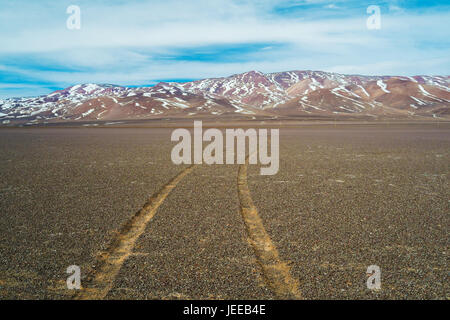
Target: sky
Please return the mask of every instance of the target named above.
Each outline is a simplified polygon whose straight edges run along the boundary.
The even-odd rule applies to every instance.
[[[450,75],[450,0],[386,0],[382,1],[340,0],[162,0],[0,0],[0,98],[41,95],[79,83],[106,83],[127,86],[150,86],[162,81],[185,81],[214,77],[221,77],[253,70],[268,72],[296,70],[317,70],[350,74],[377,75]],[[66,10],[71,4],[80,7],[80,29],[68,29],[67,20],[73,15]],[[380,7],[380,29],[369,29],[366,22],[374,12],[366,12],[371,4]]]

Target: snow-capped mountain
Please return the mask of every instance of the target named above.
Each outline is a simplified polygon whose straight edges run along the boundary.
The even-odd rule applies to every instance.
[[[133,119],[214,117],[219,118],[233,117],[262,118],[270,117],[285,118],[318,117],[326,119],[339,117],[364,119],[401,118],[421,119],[432,118],[450,118],[450,76],[370,76],[346,75],[317,71],[294,71],[264,74],[256,71],[252,71],[223,78],[207,79],[184,83],[160,83],[153,87],[133,88],[101,84],[87,84],[77,85],[43,96],[32,98],[15,98],[0,100],[0,124],[31,124],[67,121],[103,121]]]

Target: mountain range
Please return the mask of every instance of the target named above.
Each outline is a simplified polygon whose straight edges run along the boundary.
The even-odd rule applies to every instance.
[[[196,118],[233,119],[237,118],[250,119],[367,119],[379,120],[386,119],[450,119],[450,76],[373,76],[347,75],[317,71],[296,71],[269,73],[252,71],[221,78],[213,78],[183,83],[171,82],[162,82],[152,87],[128,87],[106,84],[80,84],[39,97],[0,99],[0,124],[6,125],[23,124],[28,125],[58,122],[99,122],[125,120]]]

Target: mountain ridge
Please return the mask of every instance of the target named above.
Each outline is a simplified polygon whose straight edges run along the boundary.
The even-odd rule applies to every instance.
[[[217,78],[210,78],[186,82],[160,82],[152,87],[127,87],[110,84],[79,84],[38,97],[0,99],[0,124],[6,125],[21,124],[33,124],[59,122],[128,120],[170,118],[297,118],[319,117],[325,118],[385,119],[383,118],[418,119],[438,118],[450,119],[450,76],[373,76],[351,75],[319,71],[302,70],[268,73],[253,70],[248,72]]]

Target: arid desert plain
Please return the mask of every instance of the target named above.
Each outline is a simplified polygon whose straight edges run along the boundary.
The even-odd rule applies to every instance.
[[[0,128],[0,299],[296,299],[450,299],[449,288],[450,124],[446,122],[400,123],[369,123],[241,124],[246,126],[280,128],[280,159],[278,175],[264,176],[259,174],[259,165],[174,165],[170,157],[174,143],[170,139],[173,127],[136,125],[100,127]],[[82,291],[68,290],[66,268],[72,265],[80,266]],[[381,268],[381,290],[367,290],[367,267],[375,264]]]

